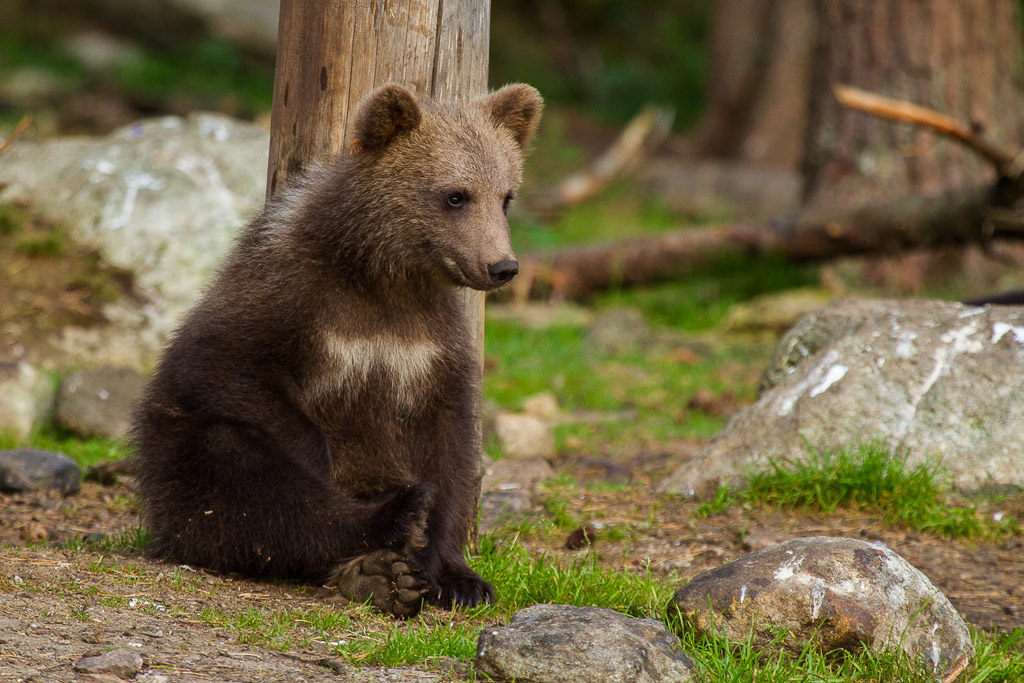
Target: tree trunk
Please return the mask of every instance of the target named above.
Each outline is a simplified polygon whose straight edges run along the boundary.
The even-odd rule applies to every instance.
[[[920,194],[931,195],[994,180],[995,174],[990,165],[962,146],[927,131],[878,119],[840,106],[833,95],[833,86],[841,83],[926,106],[983,129],[991,137],[1017,148],[1022,140],[1024,101],[1020,90],[1022,58],[1018,0],[909,0],[902,2],[864,2],[860,0],[823,0],[815,3],[819,32],[806,147],[804,212],[813,215]]]
[[[486,93],[489,44],[490,0],[281,0],[267,189],[268,198],[289,183],[306,166],[344,153],[351,138],[348,132],[357,104],[370,90],[388,83],[399,83],[418,95],[465,100]],[[465,307],[480,359],[479,370],[482,376],[483,346],[483,294],[465,289]],[[481,425],[477,423],[477,440],[481,439]],[[478,396],[477,415],[483,400]]]
[[[809,96],[816,27],[813,0],[716,0],[713,6],[708,79],[708,110],[695,134],[695,150],[699,155],[796,170],[802,161],[806,134],[807,100]]]

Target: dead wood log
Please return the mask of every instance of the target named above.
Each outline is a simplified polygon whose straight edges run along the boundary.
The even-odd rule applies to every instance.
[[[897,202],[864,207],[840,215],[797,222],[741,223],[704,228],[680,229],[657,235],[530,254],[520,259],[520,274],[513,286],[513,298],[583,299],[610,288],[640,286],[673,279],[697,268],[735,257],[755,258],[775,253],[795,262],[820,261],[851,254],[892,253],[911,247],[948,245],[982,241],[992,236],[985,228],[986,212],[993,202],[993,188],[985,186],[931,197],[911,197]]]

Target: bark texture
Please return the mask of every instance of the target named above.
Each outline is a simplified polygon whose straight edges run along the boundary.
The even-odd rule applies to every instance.
[[[713,6],[708,82],[708,111],[696,134],[698,154],[743,162],[794,169],[798,167],[803,157],[816,30],[816,17],[811,0],[717,0]]]
[[[990,137],[1018,147],[1024,137],[1024,101],[1021,94],[1020,4],[1014,0],[913,0],[885,3],[850,0],[822,0],[815,4],[819,29],[806,149],[804,207],[806,212],[832,211],[917,194],[933,194],[994,180],[995,174],[989,164],[958,144],[939,138],[934,133],[882,120],[844,108],[834,99],[832,87],[843,83],[929,107],[983,129]]]

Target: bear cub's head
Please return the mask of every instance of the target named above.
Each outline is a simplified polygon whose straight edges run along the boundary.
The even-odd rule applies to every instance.
[[[358,107],[354,122],[352,156],[361,177],[358,185],[391,246],[392,266],[451,285],[463,286],[490,291],[508,283],[518,272],[518,263],[512,249],[506,215],[521,181],[523,155],[539,124],[543,102],[536,88],[516,83],[466,103],[417,98],[401,86],[388,85],[371,92]]]

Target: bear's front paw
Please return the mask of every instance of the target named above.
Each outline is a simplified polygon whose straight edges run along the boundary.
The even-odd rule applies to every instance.
[[[481,603],[493,603],[495,599],[495,592],[494,587],[472,570],[467,568],[439,572],[437,576],[431,578],[429,591],[426,596],[427,601],[436,606],[449,609],[454,605],[458,606],[471,607]]]
[[[393,494],[389,500],[382,504],[376,514],[369,536],[374,544],[407,554],[426,545],[426,532],[428,516],[433,505],[434,496],[432,487],[428,484],[416,484],[404,487]]]
[[[392,551],[381,550],[350,560],[335,569],[325,584],[321,597],[331,600],[343,600],[355,602],[368,602],[383,612],[399,617],[410,618],[420,611],[428,587],[420,573],[406,558]]]

